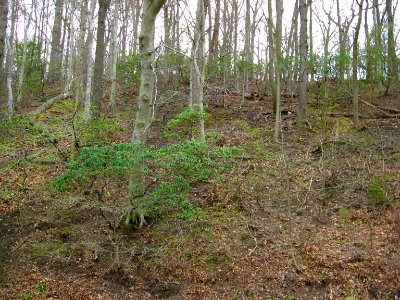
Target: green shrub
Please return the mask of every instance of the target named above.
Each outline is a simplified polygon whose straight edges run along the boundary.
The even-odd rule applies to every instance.
[[[386,184],[384,180],[381,176],[376,177],[370,181],[369,187],[368,198],[371,204],[377,205],[381,204],[385,204],[388,200],[386,192]]]
[[[200,110],[198,107],[194,106],[193,107],[189,107],[184,110],[169,121],[166,125],[164,131],[165,136],[169,137],[173,137],[182,140],[189,138],[194,138],[199,136],[199,122],[201,118],[205,119],[210,115],[204,110]]]
[[[156,149],[152,148],[145,148],[134,144],[126,143],[100,147],[98,146],[83,148],[80,153],[77,160],[69,164],[67,172],[56,178],[55,183],[56,189],[61,192],[69,191],[81,186],[90,186],[95,181],[124,183],[128,190],[131,173],[139,164],[144,167],[144,172],[148,181],[147,185],[152,187],[147,194],[134,203],[136,211],[148,218],[156,217],[173,210],[179,211],[189,218],[194,218],[196,214],[200,212],[198,208],[190,202],[188,195],[194,183],[221,179],[220,175],[232,166],[234,157],[240,150],[236,148],[226,148],[212,146],[201,140],[190,140]]]

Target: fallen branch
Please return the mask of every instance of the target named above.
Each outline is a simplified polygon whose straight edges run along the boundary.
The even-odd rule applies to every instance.
[[[65,91],[59,95],[52,98],[43,103],[42,105],[37,108],[34,114],[35,117],[51,108],[57,101],[58,101],[73,97],[72,96],[72,94],[68,92]]]
[[[359,118],[362,119],[377,119],[394,118],[400,118],[400,114],[379,114],[365,115],[359,114]],[[333,117],[343,117],[350,118],[354,117],[354,114],[352,113],[331,113],[330,116]]]

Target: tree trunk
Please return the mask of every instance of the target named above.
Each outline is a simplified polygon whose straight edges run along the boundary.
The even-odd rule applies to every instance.
[[[271,0],[268,0],[268,46],[269,62],[268,66],[269,76],[269,81],[271,89],[271,93],[273,97],[274,101],[273,110],[275,116],[276,110],[276,94],[275,73],[275,65],[274,61],[275,61],[274,30],[274,25],[272,17],[272,4]]]
[[[153,65],[155,57],[154,40],[155,28],[155,20],[160,10],[166,1],[167,0],[144,0],[143,7],[143,12],[141,26],[141,31],[139,39],[139,48],[141,56],[141,75],[138,108],[136,113],[135,124],[132,138],[132,142],[138,144],[145,144],[150,126],[152,121],[152,114],[154,102],[154,96],[155,76],[153,68]]]
[[[219,38],[220,22],[220,20],[221,0],[216,0],[215,16],[213,30],[212,35],[211,42],[209,46],[209,62],[211,63],[218,55],[218,42]]]
[[[32,18],[33,8],[31,8],[31,10],[29,14],[28,19],[26,22],[24,30],[23,48],[23,52],[19,76],[17,91],[17,102],[20,102],[22,98],[22,94],[23,86],[25,75],[25,69],[27,53],[28,36],[28,32]]]
[[[8,37],[8,46],[6,66],[7,68],[7,81],[8,103],[7,108],[8,106],[8,117],[12,117],[14,114],[14,101],[12,85],[13,79],[13,70],[14,64],[15,46],[14,44],[15,32],[16,12],[16,6],[13,0],[9,0],[9,6],[11,13],[11,22],[10,33]]]
[[[313,0],[309,0],[309,11],[310,9],[309,16],[309,54],[310,68],[311,82],[314,82],[315,78],[315,64],[313,51],[314,46],[313,39]]]
[[[90,120],[92,116],[91,114],[92,96],[92,78],[93,74],[92,70],[93,66],[92,61],[92,57],[93,35],[93,27],[94,15],[96,4],[96,0],[91,0],[90,5],[90,14],[88,22],[88,37],[87,37],[85,53],[86,57],[86,67],[87,71],[86,78],[86,85],[85,98],[83,118],[86,121]]]
[[[393,85],[399,81],[399,74],[398,63],[396,53],[396,47],[394,33],[394,26],[393,5],[392,0],[386,0],[386,7],[388,22],[388,71],[389,87],[393,87]]]
[[[6,33],[7,29],[8,11],[8,1],[6,0],[0,0],[0,81],[3,82],[3,77],[5,72],[4,67],[4,61],[6,45]]]
[[[363,4],[364,0],[361,0],[361,2],[359,5],[359,14],[357,23],[354,36],[353,53],[352,69],[353,69],[352,79],[353,89],[353,97],[352,101],[353,103],[353,107],[354,125],[357,126],[359,125],[359,109],[358,96],[359,92],[358,71],[358,53],[359,55],[358,46],[358,41],[362,18],[362,12]]]
[[[192,52],[191,59],[192,57],[191,70],[191,89],[190,102],[191,106],[198,111],[203,112],[203,98],[204,76],[204,67],[205,61],[204,57],[205,29],[205,13],[204,0],[198,0],[197,4],[196,21],[194,30],[194,34],[192,48]],[[205,138],[204,119],[200,116],[199,121],[200,138],[204,140]]]
[[[297,121],[297,125],[301,127],[305,125],[305,117],[306,101],[307,83],[308,79],[307,64],[308,45],[307,32],[307,0],[300,0],[299,4],[300,18],[300,56],[299,79],[299,91],[298,104]]]
[[[98,24],[97,29],[97,38],[95,58],[94,66],[93,83],[92,82],[93,90],[93,94],[92,113],[94,118],[99,118],[101,110],[101,102],[103,95],[103,90],[104,82],[103,78],[104,72],[104,60],[106,47],[105,42],[105,22],[108,10],[110,6],[111,0],[99,0]]]
[[[117,33],[118,27],[118,17],[119,5],[119,1],[116,1],[114,5],[113,17],[112,34],[112,41],[110,46],[110,50],[111,70],[111,84],[110,101],[110,105],[113,109],[114,108],[116,104],[115,96],[116,92],[116,71],[118,52],[117,53],[118,45],[118,37]]]
[[[275,142],[279,142],[279,137],[281,117],[280,111],[281,89],[281,67],[282,45],[282,25],[283,5],[282,0],[276,0],[276,6],[277,16],[275,36],[276,45],[275,46],[275,69],[276,101],[275,99],[276,105],[275,119],[274,138]]]
[[[62,22],[62,16],[63,0],[56,0],[55,7],[55,13],[54,22],[52,30],[51,50],[49,66],[49,70],[47,78],[47,83],[52,84],[61,79],[62,57],[62,51],[60,43],[61,42]]]

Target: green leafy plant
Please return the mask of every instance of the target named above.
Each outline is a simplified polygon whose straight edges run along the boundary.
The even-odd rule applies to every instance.
[[[35,286],[36,291],[40,293],[42,293],[47,289],[48,285],[45,283],[41,283],[43,282],[39,283]]]
[[[196,183],[217,180],[221,179],[220,175],[232,166],[235,155],[241,151],[236,148],[215,147],[202,140],[189,140],[163,147],[159,149],[142,147],[134,144],[127,143],[101,147],[97,146],[83,148],[76,161],[69,164],[67,172],[56,178],[55,183],[56,189],[61,192],[71,191],[81,186],[91,186],[95,181],[124,183],[128,190],[130,174],[140,162],[143,167],[149,188],[145,195],[134,202],[136,212],[148,218],[157,217],[174,210],[182,213],[182,215],[192,220],[201,215],[201,210],[190,202],[189,195],[192,186]],[[136,215],[131,219],[135,219]]]
[[[369,187],[368,198],[371,204],[377,205],[386,203],[388,199],[386,192],[386,184],[384,180],[381,176],[377,176],[370,181]]]
[[[189,138],[196,138],[199,134],[199,128],[198,123],[201,118],[205,119],[210,115],[204,110],[200,110],[198,107],[194,106],[193,107],[189,107],[184,110],[169,121],[166,125],[164,131],[165,136],[169,137],[173,137],[182,140]]]

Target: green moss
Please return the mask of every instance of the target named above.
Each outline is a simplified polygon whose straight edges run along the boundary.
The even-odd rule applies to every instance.
[[[68,256],[69,254],[66,244],[58,240],[50,239],[49,240],[45,240],[37,243],[32,244],[30,248],[31,249],[31,253],[36,257],[40,258],[49,257],[47,256],[53,257],[64,258]]]

